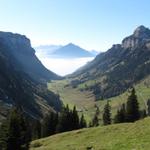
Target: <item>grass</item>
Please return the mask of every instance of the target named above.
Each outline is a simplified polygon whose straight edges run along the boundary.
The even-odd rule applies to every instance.
[[[123,103],[125,103],[130,93],[129,94],[128,90],[122,94],[118,96],[114,97],[104,100],[100,100],[95,102],[94,99],[95,99],[93,94],[87,91],[86,92],[84,91],[82,92],[78,89],[80,88],[73,88],[70,86],[68,86],[70,81],[68,80],[61,80],[57,81],[53,81],[50,83],[48,83],[48,88],[54,92],[60,95],[60,97],[64,104],[70,104],[68,105],[72,108],[75,104],[76,105],[78,110],[79,110],[79,113],[84,113],[87,120],[90,121],[94,114],[96,109],[95,106],[95,105],[99,106],[100,111],[100,115],[99,118],[101,119],[104,106],[106,104],[107,100],[109,100],[111,105],[112,111],[112,119],[115,114],[117,110],[118,107]],[[150,77],[148,77],[136,85],[135,86],[136,92],[140,106],[140,109],[142,109],[147,107],[147,100],[150,99]]]
[[[88,121],[91,117],[89,112],[88,111],[88,110],[92,105],[92,109],[94,106],[94,102],[93,95],[89,92],[81,92],[80,90],[73,88],[69,86],[66,86],[70,83],[69,82],[68,80],[60,80],[58,81],[53,81],[50,83],[48,83],[48,88],[52,91],[60,95],[60,97],[64,104],[69,104],[69,107],[72,108],[73,108],[74,105],[76,105],[77,109],[79,112],[80,113],[84,113]]]
[[[150,148],[150,118],[145,118],[145,119],[138,121],[134,123],[114,124],[114,125],[95,127],[96,128],[90,128],[59,134],[38,140],[32,142],[30,150],[149,150]]]

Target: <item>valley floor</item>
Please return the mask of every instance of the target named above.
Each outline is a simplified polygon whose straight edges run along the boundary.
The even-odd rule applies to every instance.
[[[117,124],[106,126],[102,126],[93,128],[89,128],[65,133],[59,134],[38,140],[32,142],[30,150],[149,150],[150,148],[150,119],[149,117],[142,120],[132,123]]]
[[[86,117],[87,121],[91,121],[91,119],[95,113],[96,107],[94,106],[98,106],[100,110],[100,112],[99,119],[101,120],[103,110],[104,106],[107,102],[107,100],[111,101],[110,102],[112,113],[112,119],[116,112],[118,107],[122,105],[121,104],[126,102],[127,99],[130,94],[128,90],[122,94],[118,96],[113,97],[108,99],[103,100],[95,101],[94,95],[91,92],[87,91],[80,91],[80,89],[78,88],[72,88],[69,84],[70,81],[68,80],[59,80],[57,81],[53,81],[50,83],[48,83],[48,88],[52,91],[60,95],[60,97],[64,104],[69,104],[69,108],[70,106],[72,108],[75,104],[77,108],[79,113],[79,114],[84,113],[85,117]],[[147,109],[147,100],[150,99],[150,76],[149,76],[134,86],[135,88],[138,99],[140,105],[140,109]]]

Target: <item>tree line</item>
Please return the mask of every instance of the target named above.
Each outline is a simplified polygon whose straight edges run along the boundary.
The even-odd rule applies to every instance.
[[[13,150],[11,149],[18,150],[27,150],[29,149],[30,141],[33,140],[52,135],[58,133],[74,130],[83,128],[87,127],[86,121],[83,114],[80,118],[78,114],[75,105],[72,111],[69,107],[68,105],[63,107],[60,113],[52,112],[46,114],[42,121],[36,120],[34,118],[34,120],[30,118],[25,115],[20,107],[15,107],[11,110],[9,115],[6,120],[1,123],[0,128],[0,150]]]
[[[61,112],[60,113],[60,114],[55,113],[51,112],[50,114],[46,115],[42,122],[42,127],[41,136],[44,137],[52,135],[56,133],[67,132],[65,131],[70,131],[87,127],[87,124],[83,114],[82,115],[80,118],[79,116],[75,106],[74,105],[73,110],[69,109],[69,107],[68,105],[63,107]]]
[[[133,87],[131,90],[131,93],[128,98],[126,103],[123,103],[118,109],[116,114],[114,118],[111,117],[111,107],[109,103],[109,101],[107,101],[106,105],[104,107],[103,113],[102,115],[103,125],[108,125],[113,123],[117,123],[132,122],[136,121],[149,115],[150,115],[150,100],[148,100],[147,105],[147,112],[146,109],[140,110],[138,101],[135,90]],[[95,115],[90,126],[98,126],[99,124],[98,114],[99,113],[95,113]],[[95,111],[97,112],[97,110]]]
[[[89,124],[88,126],[83,114],[80,117],[77,110],[75,106],[71,110],[68,105],[62,107],[61,112],[58,113],[54,112],[49,112],[49,113],[45,115],[43,119],[39,121],[39,120],[32,119],[30,118],[26,115],[24,113],[20,107],[15,107],[10,111],[9,115],[6,120],[4,120],[0,126],[0,150],[12,150],[12,148],[16,150],[27,150],[29,149],[30,141],[33,140],[59,133],[88,127],[92,127],[100,125],[99,117],[100,113],[99,107],[97,106],[96,105],[96,110],[93,118]],[[145,117],[150,114],[150,100],[148,100],[147,105],[148,103],[148,107],[147,112],[144,108],[144,110],[140,110],[138,101],[135,90],[133,87],[126,103],[122,104],[118,109],[116,114],[114,118],[111,117],[111,107],[108,100],[104,107],[102,117],[103,125],[108,125],[114,123],[134,122],[135,121]]]

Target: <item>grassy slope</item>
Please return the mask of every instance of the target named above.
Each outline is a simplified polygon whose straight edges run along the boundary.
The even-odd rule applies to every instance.
[[[90,119],[91,116],[89,115],[92,114],[88,112],[88,109],[92,107],[93,109],[94,103],[93,95],[89,92],[81,92],[77,89],[69,87],[64,87],[70,82],[66,80],[61,80],[57,81],[51,81],[53,82],[48,84],[48,88],[52,91],[60,95],[60,97],[64,104],[69,104],[69,108],[70,107],[72,108],[75,104],[79,112],[84,112],[85,116],[86,114],[87,119]]]
[[[94,100],[94,96],[89,92],[82,92],[77,88],[75,89],[70,87],[64,87],[70,82],[66,80],[62,80],[60,81],[53,81],[53,82],[48,84],[49,89],[55,92],[55,93],[59,93],[60,96],[62,100],[65,104],[68,103],[71,107],[74,105],[76,105],[78,109],[79,110],[83,112],[86,116],[89,121],[91,117],[92,117],[95,112],[95,104],[99,106],[101,112],[103,111],[103,108],[107,101],[103,100],[102,100],[95,102]],[[138,99],[140,104],[140,108],[142,109],[146,107],[146,102],[150,97],[150,77],[147,78],[136,85],[135,88],[137,92]],[[128,91],[118,96],[107,99],[108,101],[109,99],[112,108],[112,112],[113,116],[115,114],[117,109],[122,103],[126,102],[129,93]],[[100,117],[101,119],[101,115],[102,113],[100,113]]]
[[[90,150],[149,150],[150,148],[150,118],[146,118],[146,119],[138,121],[134,123],[117,124],[112,125],[85,129],[69,132],[63,133],[64,134],[59,134],[46,138],[34,141],[31,144],[31,150],[88,150],[88,147],[92,147],[94,148]]]

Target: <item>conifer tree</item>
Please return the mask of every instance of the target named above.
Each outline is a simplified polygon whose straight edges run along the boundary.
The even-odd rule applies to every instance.
[[[51,112],[45,116],[42,123],[42,137],[45,137],[55,134],[56,130],[56,127],[58,123],[58,114],[53,112]]]
[[[114,119],[114,122],[117,123],[121,123],[126,122],[126,111],[125,104],[122,104],[121,108],[119,109],[118,110],[116,115]]]
[[[92,120],[92,127],[95,127],[99,125],[99,120],[97,114],[95,114]]]
[[[91,127],[93,127],[91,120],[88,125],[89,129]]]
[[[73,124],[72,129],[74,130],[75,129],[79,129],[79,118],[77,110],[76,111],[76,106],[74,106],[72,113],[72,126]]]
[[[107,104],[104,106],[103,117],[103,123],[104,125],[108,125],[111,124],[111,108],[108,101],[107,100]]]
[[[70,113],[68,105],[65,107],[66,106],[63,107],[61,112],[60,113],[57,126],[56,129],[56,131],[57,133],[62,132],[69,131],[68,127],[69,128],[71,127],[69,126],[70,120],[70,114],[68,113]]]
[[[16,150],[27,150],[29,147],[29,143],[31,139],[31,134],[29,130],[29,126],[28,122],[24,117],[22,113],[19,108],[14,108],[11,112],[10,114],[8,128],[8,138],[6,144],[7,142],[6,150],[12,150],[12,148]]]
[[[126,115],[127,122],[133,122],[139,119],[140,117],[139,105],[138,102],[137,97],[135,93],[135,89],[133,88],[131,92],[131,94],[128,98],[127,102],[126,111],[127,117]]]
[[[64,106],[62,110],[60,113],[57,126],[57,133],[60,132],[70,131],[72,130],[79,129],[79,118],[78,113],[75,106],[74,106],[73,110],[70,110],[68,104],[65,108]]]
[[[87,126],[87,124],[83,114],[82,115],[80,119],[79,126],[79,128],[86,128]]]
[[[147,102],[147,108],[148,116],[150,116],[150,99],[148,99]]]

